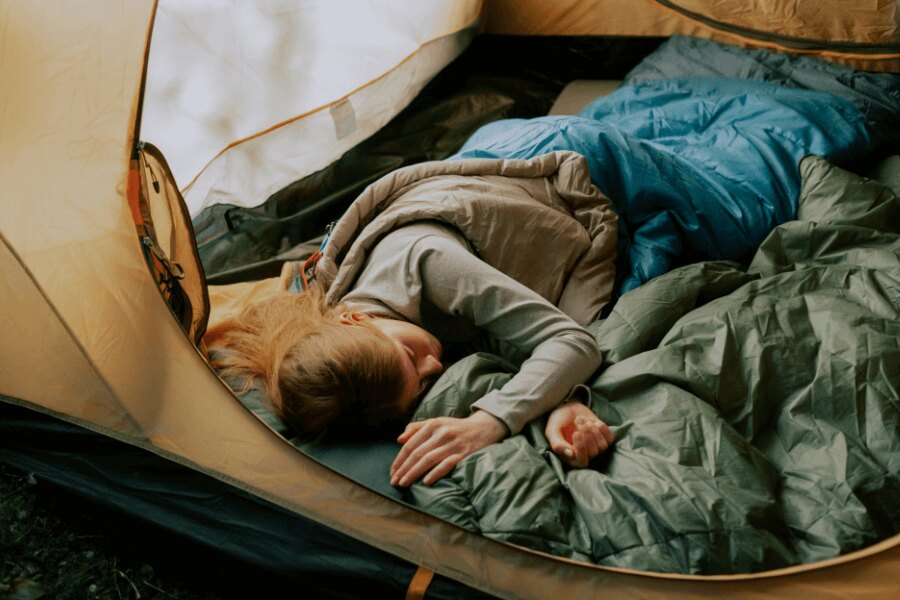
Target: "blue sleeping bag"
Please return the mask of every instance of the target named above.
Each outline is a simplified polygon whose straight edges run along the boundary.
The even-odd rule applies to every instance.
[[[528,158],[556,150],[573,150],[587,157],[593,182],[611,199],[619,215],[620,246],[616,291],[624,293],[684,262],[706,258],[744,261],[750,257],[768,233],[778,224],[795,218],[800,181],[798,163],[805,155],[818,154],[839,165],[866,155],[872,144],[862,113],[848,100],[828,93],[787,87],[763,81],[708,77],[646,81],[622,87],[611,95],[597,99],[578,115],[502,120],[479,128],[453,158]]]

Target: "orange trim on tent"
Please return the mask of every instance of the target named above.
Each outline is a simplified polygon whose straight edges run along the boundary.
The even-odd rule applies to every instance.
[[[146,33],[141,76],[137,101],[137,105],[135,109],[133,135],[132,143],[133,145],[132,154],[133,158],[137,154],[143,110],[143,104],[146,88],[146,83],[153,29],[154,29],[158,4],[158,0],[154,0],[153,5],[148,23],[148,28]]]
[[[140,177],[139,162],[136,158],[129,161],[129,166],[127,178],[127,199],[132,218],[136,226],[141,230],[145,225],[140,207]]]
[[[433,578],[434,572],[424,567],[420,566],[417,570],[412,579],[408,588],[406,596],[406,600],[424,600],[428,588]]]

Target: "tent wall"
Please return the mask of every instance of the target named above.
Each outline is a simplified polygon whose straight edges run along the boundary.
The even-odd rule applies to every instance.
[[[0,311],[0,340],[5,341],[0,347],[0,380],[4,393],[20,398],[27,398],[44,406],[51,407],[53,411],[90,419],[100,427],[110,428],[131,435],[139,434],[137,426],[114,400],[111,393],[92,366],[89,358],[74,340],[56,311],[48,303],[25,268],[7,245],[3,242],[0,246]]]
[[[539,35],[668,36],[677,34],[704,37],[731,44],[800,53],[838,62],[866,70],[900,72],[900,5],[892,1],[855,2],[836,2],[763,0],[750,3],[740,0],[709,1],[703,0],[563,0],[550,3],[539,0],[486,0],[482,18],[483,30],[492,33],[518,35]]]
[[[0,401],[16,403],[141,448],[391,554],[489,592],[508,597],[590,597],[600,588],[609,597],[697,597],[738,594],[748,597],[846,597],[895,583],[900,564],[900,535],[874,547],[828,563],[747,578],[661,577],[565,561],[487,539],[384,497],[337,474],[296,451],[241,406],[187,338],[165,305],[146,268],[128,208],[129,170],[144,60],[154,4],[123,0],[117,4],[104,0],[56,5],[0,1],[0,69],[4,83],[0,90],[0,174],[5,198],[0,203],[1,362]]]

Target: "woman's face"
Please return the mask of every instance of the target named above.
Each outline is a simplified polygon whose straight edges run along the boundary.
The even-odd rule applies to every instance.
[[[439,340],[424,329],[414,324],[404,321],[382,318],[372,318],[370,323],[390,338],[395,343],[406,383],[403,397],[399,400],[401,409],[405,412],[411,411],[421,395],[440,373],[443,367],[440,361],[442,349]]]

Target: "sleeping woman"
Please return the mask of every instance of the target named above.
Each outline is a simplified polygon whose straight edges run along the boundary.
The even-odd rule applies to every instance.
[[[561,152],[525,161],[476,160],[427,163],[402,169],[372,185],[351,207],[333,231],[317,268],[316,279],[301,293],[285,293],[246,308],[239,316],[218,325],[206,335],[207,346],[225,348],[215,366],[263,379],[273,407],[285,422],[301,435],[363,436],[388,430],[408,420],[427,387],[443,372],[445,362],[480,349],[489,351],[520,367],[508,383],[473,402],[469,416],[436,418],[408,423],[396,440],[403,445],[391,467],[391,484],[404,487],[420,479],[428,485],[449,474],[464,457],[520,431],[531,420],[548,414],[545,432],[553,451],[571,467],[582,467],[613,444],[613,434],[590,408],[590,392],[583,384],[600,367],[601,357],[593,337],[585,328],[609,298],[613,277],[616,220],[605,197],[591,184],[583,156]]]
[[[861,112],[848,100],[829,94],[768,83],[716,78],[646,81],[592,102],[579,117],[552,117],[494,122],[479,130],[452,160],[423,163],[394,171],[372,185],[347,209],[323,249],[312,288],[305,295],[275,299],[212,331],[206,342],[232,350],[219,364],[264,379],[274,406],[288,424],[302,434],[329,433],[357,436],[407,418],[450,356],[486,349],[520,366],[509,383],[474,402],[465,418],[442,417],[409,424],[398,439],[403,445],[390,471],[393,485],[407,486],[421,478],[428,485],[449,473],[466,456],[519,431],[532,419],[549,413],[546,435],[551,446],[568,464],[579,467],[608,448],[613,436],[585,402],[572,401],[573,391],[598,369],[601,360],[592,336],[584,329],[613,297],[618,230],[621,253],[618,293],[626,292],[692,257],[746,261],[773,227],[796,216],[800,179],[796,164],[810,152],[834,160],[861,155],[871,144]],[[616,201],[615,215],[601,189]]]

